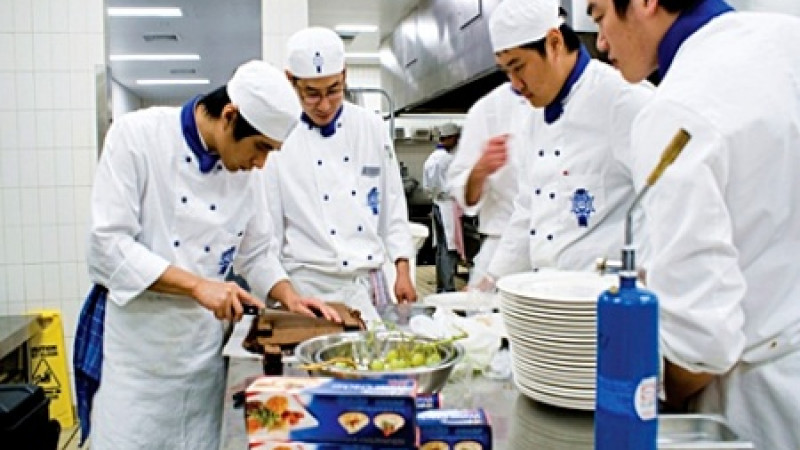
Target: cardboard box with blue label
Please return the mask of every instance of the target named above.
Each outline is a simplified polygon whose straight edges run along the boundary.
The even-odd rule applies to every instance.
[[[417,421],[420,431],[420,450],[491,450],[492,442],[491,425],[485,412],[481,409],[468,410],[444,409],[420,412],[417,416]]]
[[[259,377],[246,390],[245,418],[250,445],[268,442],[294,442],[365,445],[391,447],[414,448],[417,444],[416,413],[415,398],[417,386],[415,381],[406,379],[396,380],[343,380],[328,378]]]

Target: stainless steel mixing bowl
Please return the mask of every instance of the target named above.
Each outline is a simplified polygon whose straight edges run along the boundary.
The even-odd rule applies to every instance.
[[[397,331],[360,331],[358,332],[347,332],[317,337],[304,341],[297,346],[294,353],[300,363],[304,365],[323,363],[335,357],[344,357],[351,358],[361,366],[366,366],[370,360],[384,356],[390,350],[404,344],[411,337],[418,342],[436,342],[431,339]],[[435,365],[380,371],[343,368],[330,365],[309,371],[312,375],[331,376],[337,378],[359,379],[366,378],[411,378],[417,381],[419,393],[431,393],[440,391],[445,384],[455,365],[464,357],[464,348],[456,342],[438,344],[441,361]]]

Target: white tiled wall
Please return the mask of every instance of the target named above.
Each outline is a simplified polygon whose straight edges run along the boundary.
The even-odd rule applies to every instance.
[[[308,26],[308,0],[262,0],[262,45],[263,59],[279,68],[285,68],[285,49],[288,38],[295,32]]]
[[[21,314],[44,308],[60,309],[62,313],[67,347],[71,350],[76,318],[89,284],[86,273],[84,242],[88,218],[90,189],[96,164],[95,66],[104,62],[103,0],[0,0],[0,314]]]

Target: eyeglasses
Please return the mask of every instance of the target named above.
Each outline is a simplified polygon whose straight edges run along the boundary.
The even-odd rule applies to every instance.
[[[323,98],[327,98],[331,102],[337,101],[341,99],[344,92],[344,88],[335,88],[323,93],[315,90],[300,89],[300,94],[302,101],[308,105],[315,105],[321,102]]]

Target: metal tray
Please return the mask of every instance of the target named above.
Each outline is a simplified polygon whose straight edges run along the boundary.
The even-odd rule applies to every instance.
[[[738,436],[731,430],[724,419],[717,415],[691,414],[664,414],[659,416],[658,450],[726,450],[755,449],[752,443],[740,440]]]

